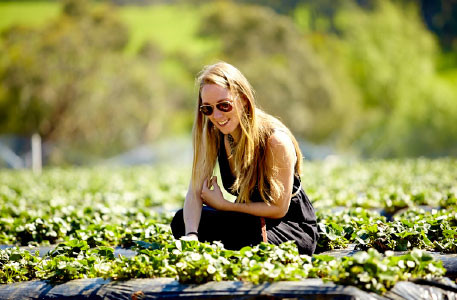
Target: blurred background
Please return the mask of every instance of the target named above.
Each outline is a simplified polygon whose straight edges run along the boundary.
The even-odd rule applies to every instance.
[[[41,140],[44,165],[136,164],[162,162],[191,163],[191,131],[196,105],[195,77],[204,65],[224,60],[239,68],[255,88],[259,106],[282,120],[297,135],[306,159],[321,159],[331,155],[362,158],[388,158],[457,156],[457,0],[294,0],[286,1],[266,0],[200,1],[108,0],[104,1],[66,0],[62,1],[0,1],[0,167],[21,168],[32,165],[31,137]]]

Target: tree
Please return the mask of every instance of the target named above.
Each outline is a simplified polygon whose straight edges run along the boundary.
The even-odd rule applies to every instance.
[[[124,55],[123,50],[128,40],[127,30],[117,18],[114,9],[108,6],[87,6],[84,1],[71,0],[65,2],[61,15],[43,28],[31,28],[13,27],[3,33],[1,46],[0,83],[0,132],[30,135],[35,132],[40,133],[44,141],[53,143],[65,151],[72,149],[83,149],[86,153],[99,154],[111,154],[142,142],[151,141],[161,133],[165,117],[165,85],[156,72],[154,59],[146,61],[139,57],[128,57]]]
[[[257,99],[259,103],[265,110],[278,116],[297,134],[304,138],[314,141],[323,141],[342,128],[346,122],[345,110],[351,108],[342,106],[338,100],[337,88],[319,58],[313,51],[293,23],[290,18],[276,14],[273,10],[258,6],[237,5],[225,2],[219,2],[210,9],[202,22],[201,35],[205,37],[215,38],[220,41],[220,52],[215,56],[237,66],[246,76],[257,92]]]
[[[456,99],[457,90],[437,76],[435,63],[438,50],[436,41],[430,32],[426,29],[419,16],[418,9],[413,5],[396,5],[389,1],[378,1],[376,7],[370,12],[359,10],[341,11],[338,20],[338,26],[342,35],[338,38],[340,42],[334,44],[341,49],[332,53],[341,53],[339,57],[333,56],[334,60],[344,60],[348,77],[353,79],[361,94],[363,115],[359,120],[358,132],[349,140],[366,156],[388,157],[430,155],[448,155],[457,153],[457,132],[454,128],[452,119],[457,118]]]

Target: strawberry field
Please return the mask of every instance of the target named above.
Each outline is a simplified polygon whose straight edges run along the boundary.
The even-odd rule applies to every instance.
[[[213,281],[238,281],[258,283],[320,278],[327,282],[355,286],[363,290],[383,294],[392,288],[397,282],[418,279],[438,280],[444,276],[450,276],[435,254],[457,254],[457,160],[449,159],[431,160],[410,160],[343,162],[332,160],[321,162],[305,163],[302,185],[316,208],[321,235],[317,253],[311,257],[299,254],[293,242],[277,246],[264,244],[235,251],[227,250],[219,243],[210,244],[174,239],[169,226],[174,211],[182,206],[191,170],[160,167],[47,169],[39,176],[27,171],[0,171],[0,282],[6,286],[15,282],[41,280],[57,284],[80,278],[102,278],[115,281],[139,278],[173,278],[182,283],[203,283]],[[341,256],[332,254],[340,249],[352,249],[352,256]],[[131,255],[119,255],[119,249],[128,250]],[[41,254],[37,251],[46,246],[51,250]]]

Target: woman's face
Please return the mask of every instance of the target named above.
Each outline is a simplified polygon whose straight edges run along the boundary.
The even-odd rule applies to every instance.
[[[211,105],[213,109],[212,114],[208,116],[211,122],[224,134],[229,134],[234,132],[238,127],[240,122],[236,112],[236,108],[235,106],[239,105],[239,101],[232,97],[231,93],[227,88],[214,84],[205,84],[202,88],[201,92],[202,104],[205,105]],[[232,104],[233,108],[230,112],[224,112],[218,109],[215,105],[221,102],[226,102],[228,101]]]

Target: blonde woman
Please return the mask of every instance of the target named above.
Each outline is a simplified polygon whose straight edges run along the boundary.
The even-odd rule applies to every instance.
[[[183,208],[176,213],[171,225],[175,238],[197,239],[201,241],[221,241],[227,249],[239,249],[245,246],[259,244],[262,240],[276,245],[292,239],[297,245],[300,253],[312,255],[315,249],[318,237],[315,212],[301,185],[300,178],[302,155],[296,140],[288,129],[280,121],[255,107],[254,91],[240,71],[228,63],[221,62],[204,68],[198,79],[199,91],[196,115],[193,130],[193,145],[194,151],[192,175],[188,191]],[[213,174],[216,162],[218,162],[224,188],[237,197],[235,203],[224,199],[218,180]]]

